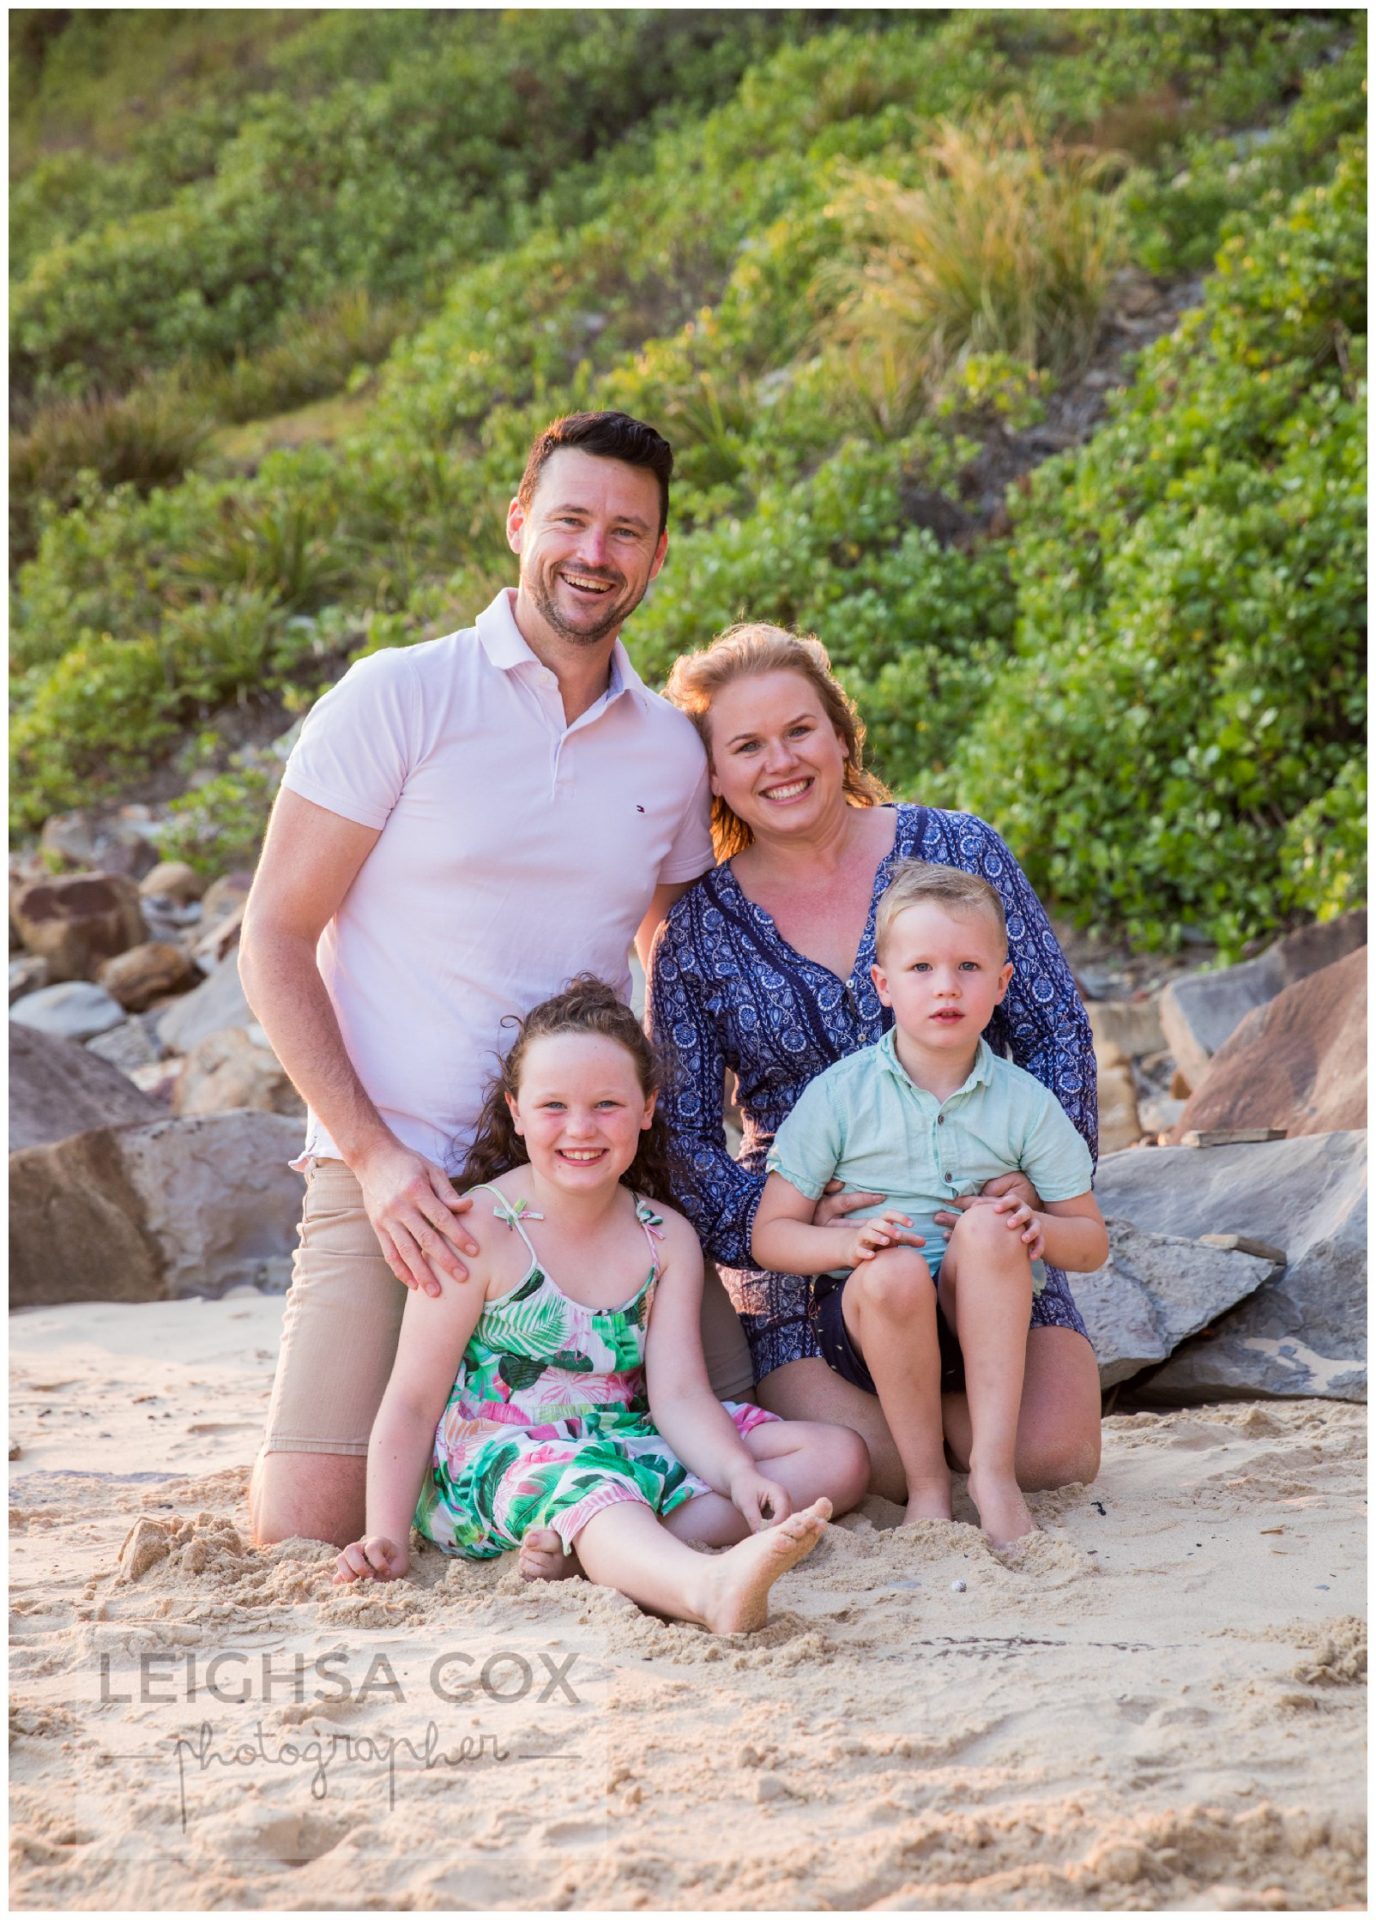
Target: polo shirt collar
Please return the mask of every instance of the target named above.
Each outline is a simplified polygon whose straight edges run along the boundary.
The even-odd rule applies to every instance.
[[[877,1053],[882,1065],[902,1083],[914,1092],[921,1093],[925,1090],[917,1088],[901,1063],[896,1050],[897,1026],[888,1029],[877,1044]],[[994,1057],[986,1041],[981,1037],[978,1043],[974,1064],[967,1079],[951,1098],[988,1083],[992,1076]]]
[[[514,613],[516,589],[504,588],[478,616],[475,625],[478,638],[493,666],[508,671],[528,664],[539,668],[541,664],[518,627]],[[626,693],[643,690],[643,682],[631,663],[625,648],[619,638],[614,644],[610,662],[608,688],[596,706],[607,704]]]

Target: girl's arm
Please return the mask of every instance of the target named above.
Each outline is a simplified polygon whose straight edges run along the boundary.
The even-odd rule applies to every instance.
[[[670,1065],[661,1101],[675,1151],[675,1196],[708,1253],[724,1267],[750,1268],[750,1230],[765,1178],[741,1166],[728,1152],[724,1124],[724,1087],[727,1064],[715,1020],[706,1004],[708,989],[698,961],[700,940],[693,915],[694,897],[687,899],[661,928],[652,952],[647,993],[647,1027]]]
[[[407,1296],[393,1369],[370,1435],[367,1464],[365,1533],[361,1539],[342,1550],[336,1564],[336,1582],[346,1583],[359,1578],[396,1579],[408,1570],[410,1528],[438,1423],[454,1384],[462,1357],[486,1300],[485,1265],[481,1257],[471,1264],[472,1280],[465,1286],[447,1286],[438,1298],[417,1290]]]
[[[664,1258],[653,1299],[645,1351],[647,1386],[652,1421],[681,1461],[717,1492],[729,1497],[754,1531],[787,1517],[792,1507],[786,1489],[762,1475],[725,1409],[712,1392],[702,1352],[700,1322],[703,1265],[701,1249],[691,1228],[679,1215],[665,1215]]]

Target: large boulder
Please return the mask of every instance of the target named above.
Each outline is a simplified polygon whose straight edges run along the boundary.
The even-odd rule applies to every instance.
[[[301,1180],[285,1163],[300,1149],[300,1123],[279,1115],[235,1112],[82,1133],[54,1144],[33,1147],[11,1155],[11,1304],[29,1305],[81,1300],[137,1300],[220,1295],[232,1287],[274,1277],[292,1248],[301,1198]]]
[[[146,900],[166,901],[181,907],[200,900],[206,889],[206,882],[186,862],[162,861],[144,876],[139,885],[140,897]]]
[[[1277,1272],[1275,1260],[1176,1236],[1150,1233],[1123,1220],[1109,1220],[1110,1259],[1098,1272],[1075,1275],[1072,1288],[1096,1351],[1102,1388],[1109,1388],[1166,1359],[1185,1340],[1252,1293]]]
[[[203,1038],[228,1028],[245,1030],[253,1024],[255,1018],[245,998],[238,974],[237,953],[231,953],[218,964],[201,985],[184,996],[163,1014],[158,1027],[159,1039],[173,1052],[189,1053]]]
[[[1193,1239],[1234,1234],[1285,1250],[1288,1264],[1245,1301],[1184,1347],[1154,1376],[1145,1392],[1163,1403],[1251,1395],[1364,1398],[1366,1373],[1366,1134],[1352,1130],[1271,1142],[1204,1149],[1181,1147],[1137,1150],[1110,1156],[1100,1163],[1095,1188],[1104,1216],[1149,1230]]]
[[[12,1023],[9,1038],[9,1115],[11,1151],[57,1141],[92,1128],[142,1123],[158,1117],[159,1109],[115,1066],[94,1056],[81,1045]]]
[[[157,1000],[199,985],[203,977],[194,962],[183,948],[167,941],[149,941],[140,944],[106,962],[98,971],[98,983],[130,1013],[145,1011]]]
[[[136,885],[122,874],[90,873],[34,880],[19,886],[11,893],[10,912],[26,950],[47,960],[52,980],[58,981],[89,979],[101,963],[147,938]]]
[[[134,803],[112,815],[100,815],[80,810],[49,817],[42,830],[39,845],[46,862],[57,866],[125,875],[136,880],[156,864],[157,856],[152,843],[152,817],[149,808]]]
[[[1247,1015],[1212,1059],[1201,1082],[1182,1112],[1174,1130],[1177,1143],[1191,1130],[1270,1127],[1284,1129],[1290,1137],[1365,1127],[1367,1109],[1367,948],[1362,947],[1304,980],[1288,986],[1272,1000]]]
[[[306,1112],[303,1102],[273,1053],[261,1026],[254,1024],[247,1031],[230,1027],[206,1036],[187,1054],[177,1086],[174,1105],[179,1114],[200,1114],[235,1109],[254,1109],[301,1116]]]
[[[88,981],[65,981],[25,995],[11,1004],[9,1015],[11,1022],[78,1043],[83,1042],[120,1024],[127,1017],[118,1002],[100,986]]]
[[[1260,956],[1232,968],[1191,974],[1169,984],[1161,995],[1159,1014],[1166,1041],[1190,1090],[1199,1089],[1211,1058],[1250,1012],[1275,998],[1286,987],[1329,966],[1366,943],[1366,914],[1363,908],[1329,922],[1303,927],[1281,939]]]

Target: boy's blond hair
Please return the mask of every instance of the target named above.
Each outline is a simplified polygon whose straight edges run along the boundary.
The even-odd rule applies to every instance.
[[[989,882],[964,870],[910,858],[898,863],[877,908],[875,941],[876,955],[881,957],[896,918],[910,907],[930,902],[955,911],[984,913],[993,919],[1005,948],[1007,939],[1005,910],[999,894]]]

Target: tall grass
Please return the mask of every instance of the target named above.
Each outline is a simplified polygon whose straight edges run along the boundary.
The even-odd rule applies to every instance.
[[[1125,238],[1112,183],[1122,167],[1115,155],[1040,138],[1025,108],[1015,104],[964,125],[943,120],[923,151],[921,180],[913,186],[873,173],[854,172],[831,210],[847,239],[847,249],[819,275],[817,292],[831,312],[827,330],[879,424],[895,432],[967,355],[1000,353],[1063,377],[1083,364],[1092,350],[1114,273],[1125,255]]]

